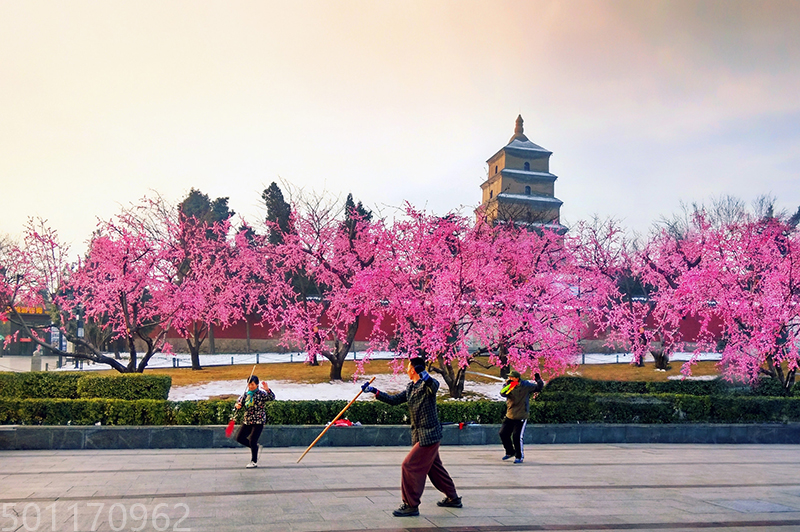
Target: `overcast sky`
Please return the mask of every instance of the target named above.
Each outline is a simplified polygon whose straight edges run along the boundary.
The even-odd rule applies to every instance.
[[[558,176],[555,195],[563,201],[562,221],[570,224],[595,214],[618,217],[627,227],[644,232],[656,218],[679,211],[679,204],[731,193],[749,202],[760,194],[776,195],[779,207],[794,211],[800,204],[800,2],[794,1],[472,1],[224,1],[39,2],[0,2],[0,232],[18,236],[27,216],[46,217],[64,239],[80,250],[98,220],[154,190],[177,203],[194,187],[213,197],[229,196],[231,208],[252,222],[263,216],[260,193],[279,178],[310,190],[353,195],[368,206],[399,206],[405,201],[441,213],[460,208],[469,213],[480,201],[480,184],[486,177],[486,160],[509,141],[517,114],[522,114],[528,138],[553,152],[549,169]]]

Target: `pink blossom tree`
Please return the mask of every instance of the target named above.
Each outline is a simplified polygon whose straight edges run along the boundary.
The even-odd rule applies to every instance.
[[[551,233],[541,234],[508,226],[493,227],[482,221],[474,224],[464,217],[452,214],[440,218],[408,207],[405,217],[397,220],[384,236],[385,256],[360,289],[381,303],[371,308],[375,314],[394,323],[394,338],[382,338],[384,345],[391,339],[394,351],[411,356],[426,356],[432,370],[442,375],[453,398],[462,396],[466,370],[476,354],[491,353],[490,361],[522,370],[542,370],[556,376],[573,362],[578,352],[580,310],[561,236]]]
[[[711,236],[705,241],[703,267],[689,273],[682,287],[684,295],[698,313],[720,316],[723,324],[722,357],[720,364],[725,378],[755,382],[759,375],[765,375],[778,381],[787,394],[793,387],[798,365],[798,349],[800,317],[800,236],[797,230],[797,216],[774,215],[770,207],[762,214],[741,213],[736,218],[714,227]],[[688,364],[684,371],[691,371]]]
[[[140,205],[122,212],[112,220],[101,223],[90,243],[86,258],[71,276],[64,296],[55,299],[60,308],[74,315],[82,312],[89,318],[106,320],[106,326],[113,331],[113,337],[123,339],[129,353],[129,363],[123,367],[125,372],[142,372],[154,354],[171,347],[165,342],[171,316],[163,312],[171,295],[169,288],[170,265],[163,260],[162,242],[154,235],[146,217],[141,216],[140,209],[150,209],[152,205],[148,200]],[[144,345],[144,353],[138,357],[137,341]]]
[[[648,241],[640,248],[635,240],[627,237],[619,224],[612,220],[601,221],[596,219],[591,223],[580,223],[576,231],[575,254],[581,264],[604,280],[606,302],[597,305],[593,318],[600,331],[607,333],[606,344],[611,347],[623,346],[633,352],[632,364],[642,365],[647,353],[653,354],[657,369],[666,369],[671,354],[683,346],[679,322],[691,312],[679,291],[683,274],[700,264],[704,240],[708,231],[697,218],[691,223],[682,226],[674,222],[652,233]]]
[[[169,296],[164,298],[161,314],[171,316],[170,324],[185,340],[190,351],[192,370],[202,369],[199,357],[201,346],[208,337],[214,324],[224,327],[245,317],[246,306],[245,285],[249,278],[237,271],[242,259],[241,254],[253,251],[248,245],[238,249],[230,238],[230,219],[233,214],[227,207],[227,198],[218,198],[213,201],[198,190],[192,189],[186,199],[176,208],[169,207],[162,199],[152,204],[152,209],[157,215],[158,237],[162,242],[162,261],[167,282],[165,289]]]
[[[710,233],[711,226],[704,217],[692,215],[683,223],[668,223],[653,233],[638,258],[638,273],[647,291],[646,303],[649,311],[648,317],[651,327],[647,334],[648,348],[654,358],[656,369],[667,369],[671,355],[685,346],[680,326],[682,320],[694,314],[691,303],[687,300],[686,291],[681,289],[692,270],[703,267],[704,252]]]
[[[319,198],[306,199],[291,218],[287,229],[273,226],[272,231],[282,231],[281,237],[270,243],[272,259],[264,262],[272,268],[282,269],[292,289],[284,291],[286,298],[281,304],[278,322],[284,332],[282,340],[286,346],[298,345],[307,352],[310,361],[321,355],[331,362],[330,380],[342,380],[342,366],[354,344],[357,332],[363,321],[363,310],[368,306],[354,288],[359,278],[368,275],[375,262],[378,239],[376,231],[379,225],[371,222],[371,215],[360,203],[355,204],[349,194],[344,206]]]
[[[45,220],[28,220],[26,225],[22,244],[11,248],[8,253],[6,263],[1,270],[3,279],[4,311],[6,317],[19,326],[37,344],[56,354],[106,364],[124,373],[130,369],[113,358],[106,355],[86,337],[79,335],[78,320],[96,315],[86,316],[82,315],[83,304],[76,295],[72,284],[75,273],[81,267],[69,261],[69,247],[60,242],[57,232],[48,226]],[[44,306],[66,339],[80,348],[74,353],[67,353],[45,342],[45,332],[27,323],[23,315],[16,310],[18,306]]]
[[[596,218],[590,222],[582,221],[573,229],[569,241],[573,258],[585,277],[595,280],[598,288],[594,293],[597,297],[588,314],[597,329],[597,334],[606,333],[605,344],[612,348],[622,347],[632,351],[634,364],[641,364],[654,338],[646,326],[652,308],[647,299],[647,290],[641,278],[637,251],[635,241],[627,237],[623,228],[614,219],[602,220]]]
[[[494,251],[493,267],[498,272],[492,277],[488,304],[482,310],[480,324],[477,331],[481,344],[489,348],[494,357],[506,352],[508,365],[520,371],[540,371],[551,377],[561,375],[575,363],[580,352],[580,338],[588,316],[603,289],[602,280],[581,269],[570,252],[571,237],[547,230],[533,231],[511,225],[491,226],[479,223],[474,230],[484,234],[480,237],[489,241]]]

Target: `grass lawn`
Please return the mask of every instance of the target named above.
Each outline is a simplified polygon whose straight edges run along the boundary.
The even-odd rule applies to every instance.
[[[653,363],[648,363],[642,367],[638,367],[627,364],[602,364],[582,365],[578,367],[576,374],[589,379],[598,380],[641,381],[668,381],[667,377],[681,375],[680,371],[683,364],[682,360],[670,363],[671,369],[665,371],[656,371]],[[716,361],[701,361],[692,366],[692,376],[720,375]]]
[[[666,381],[668,376],[679,375],[682,362],[673,362],[667,372],[655,371],[653,362],[641,367],[636,367],[626,363],[618,364],[590,364],[577,366],[572,374],[596,380],[645,381]],[[198,371],[193,371],[188,368],[159,368],[146,370],[148,374],[160,374],[172,376],[172,386],[184,386],[224,380],[246,380],[253,366],[243,365],[209,367]],[[255,373],[261,380],[277,380],[310,383],[320,383],[329,381],[330,364],[326,361],[318,366],[310,366],[303,363],[276,363],[260,364],[256,366]],[[368,374],[391,374],[392,370],[388,360],[375,360],[366,365],[365,369]],[[693,368],[693,375],[715,375],[719,373],[715,361],[700,361]],[[477,364],[472,364],[470,371],[499,377],[499,368],[493,367],[485,369]],[[356,368],[354,361],[346,361],[343,368],[343,379],[351,380]],[[468,373],[467,380],[487,383],[496,381]],[[479,357],[478,362],[485,365],[486,357]],[[105,374],[117,374],[113,369]],[[544,374],[545,379],[550,377]]]

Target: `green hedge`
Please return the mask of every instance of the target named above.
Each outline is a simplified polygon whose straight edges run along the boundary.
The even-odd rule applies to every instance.
[[[760,379],[756,386],[736,385],[720,379],[709,381],[674,380],[663,382],[623,381],[600,381],[578,377],[564,376],[553,379],[542,392],[543,396],[553,392],[596,393],[606,394],[613,393],[644,394],[682,394],[699,396],[736,395],[745,395],[779,397],[786,396],[781,386],[775,379],[765,378]],[[795,396],[800,396],[800,387],[793,390]]]
[[[77,399],[0,399],[0,424],[48,425],[93,425],[99,422],[104,425],[168,425],[175,424],[174,408],[172,403],[167,401],[147,400]]]
[[[579,394],[563,392],[554,392],[531,403],[530,422],[535,423],[743,423],[760,422],[775,423],[800,422],[800,398],[785,398],[750,396],[694,396],[682,394]],[[30,399],[0,398],[0,424],[51,425],[92,425],[98,423],[105,425],[219,425],[227,423],[233,411],[233,400],[190,401],[174,402],[158,400],[82,399]],[[325,424],[334,418],[346,403],[342,401],[274,401],[267,404],[268,424],[275,425]],[[444,422],[473,421],[484,424],[501,423],[505,413],[505,403],[488,401],[444,401],[439,403],[440,419]],[[367,425],[376,424],[406,424],[409,418],[406,405],[391,406],[375,401],[355,402],[345,415],[349,420]]]
[[[125,374],[105,376],[74,372],[30,372],[22,373],[0,372],[0,398],[37,399],[52,398],[59,399],[102,398],[134,400],[144,399],[167,400],[171,385],[171,377],[159,375]]]
[[[54,398],[75,399],[79,398],[78,391],[78,381],[85,375],[81,373],[53,372],[28,372],[22,373],[0,372],[0,397],[17,398]]]
[[[167,400],[171,384],[171,376],[161,375],[126,374],[108,376],[88,375],[78,380],[78,395],[82,398],[102,398],[132,400],[144,399]]]
[[[531,421],[535,423],[564,423],[585,422],[608,423],[729,423],[772,422],[783,423],[800,421],[800,398],[763,397],[759,396],[698,396],[682,394],[575,394],[564,392],[554,392],[531,404]]]

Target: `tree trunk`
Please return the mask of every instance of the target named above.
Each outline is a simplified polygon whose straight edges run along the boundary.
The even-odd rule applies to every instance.
[[[164,328],[154,339],[140,331],[137,333],[142,341],[143,340],[147,346],[147,352],[142,357],[135,371],[138,373],[143,373],[153,355],[163,347],[168,330],[168,328]]]
[[[437,358],[440,366],[435,370],[442,375],[448,387],[448,391],[451,398],[460,399],[463,395],[463,390],[465,379],[466,367],[463,368],[459,367],[458,370],[454,371],[451,363],[445,363],[443,356],[439,355]]]
[[[775,363],[774,354],[771,353],[766,356],[768,371],[762,368],[761,372],[768,375],[772,378],[778,380],[781,385],[784,394],[788,396],[790,394],[795,382],[796,369],[788,370],[785,375],[782,367],[779,363]]]
[[[209,351],[211,355],[216,354],[214,336],[213,324],[209,322],[208,327],[209,350]]]
[[[324,356],[331,362],[330,379],[333,380],[343,381],[342,374],[343,365],[355,340],[359,325],[360,317],[357,315],[353,322],[347,326],[345,339],[342,343],[337,339],[334,340],[334,352]]]
[[[245,314],[246,336],[246,352],[249,354],[251,351],[251,338],[250,331],[249,314]]]
[[[190,352],[192,370],[203,370],[199,360],[200,348],[204,340],[210,329],[210,325],[198,325],[196,321],[193,325],[193,330],[192,337],[186,339]]]
[[[137,365],[136,361],[137,355],[134,338],[132,334],[127,334],[127,340],[130,358],[128,365],[128,371],[132,373],[136,371]]]
[[[186,341],[190,351],[191,362],[191,366],[192,370],[202,370],[199,360],[199,345],[194,344],[191,340],[187,338]]]
[[[509,365],[507,356],[508,352],[507,348],[505,344],[501,344],[498,349],[498,357],[501,361],[500,374],[500,378],[507,379],[510,373],[511,369]]]
[[[795,383],[796,369],[791,369],[787,374],[786,382],[784,384],[784,389],[787,396],[789,396]]]
[[[336,362],[331,359],[330,380],[343,381],[342,375],[342,371],[343,365],[341,362]]]
[[[653,356],[655,363],[655,368],[661,370],[665,370],[669,369],[669,355],[667,351],[663,347],[658,349],[651,349],[651,355]]]

